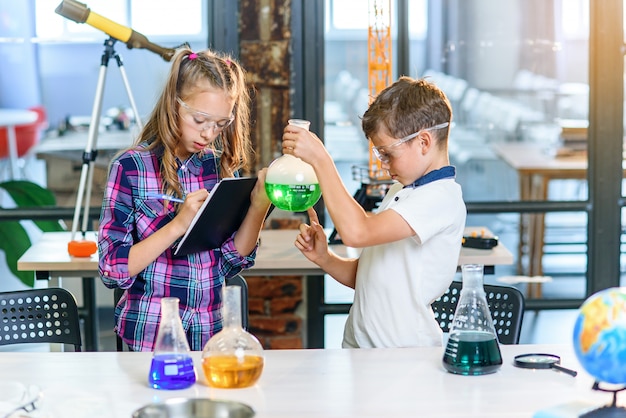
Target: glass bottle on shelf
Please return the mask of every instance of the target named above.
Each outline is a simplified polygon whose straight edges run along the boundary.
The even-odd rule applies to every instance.
[[[316,203],[321,196],[321,191],[318,180],[314,171],[313,167],[296,157],[290,154],[285,154],[272,162],[268,168],[266,176],[265,188],[269,198],[276,207],[283,210],[296,212],[305,211]],[[309,129],[310,122],[305,120],[297,119],[290,119],[288,124]]]
[[[483,265],[462,265],[462,272],[463,283],[460,297],[449,332],[449,338],[444,352],[443,363],[444,368],[451,373],[465,375],[482,375],[495,372],[502,366],[502,358],[492,318],[487,301],[483,285]]]
[[[196,380],[196,375],[189,347],[179,313],[179,299],[174,297],[166,297],[161,299],[161,315],[149,377],[150,386],[156,389],[162,389],[169,390],[186,388],[194,384]]]
[[[223,329],[211,337],[203,349],[202,358],[202,366],[208,385],[217,388],[242,388],[254,385],[261,375],[264,364],[263,348],[257,338],[242,327],[241,304],[241,287],[236,285],[224,286],[223,319]]]

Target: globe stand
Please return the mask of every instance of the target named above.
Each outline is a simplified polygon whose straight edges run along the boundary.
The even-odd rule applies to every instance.
[[[596,390],[605,392],[609,392],[613,394],[613,399],[611,405],[604,406],[588,412],[580,416],[580,418],[622,418],[626,417],[626,408],[621,407],[617,406],[617,394],[622,391],[626,389],[626,387],[622,387],[617,389],[613,389],[605,388],[600,387],[600,383],[596,381],[593,386],[593,390]]]

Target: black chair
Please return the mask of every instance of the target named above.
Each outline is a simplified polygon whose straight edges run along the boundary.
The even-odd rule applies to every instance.
[[[61,288],[44,288],[0,293],[0,345],[9,345],[23,343],[57,343],[73,345],[75,351],[81,351],[82,346],[78,310],[75,298],[70,292]]]
[[[498,339],[501,344],[518,344],[520,336],[524,311],[524,295],[517,289],[510,286],[502,286],[485,284],[484,289]],[[459,300],[462,287],[462,282],[458,281],[453,281],[447,291],[439,298],[432,303],[432,307],[437,321],[444,332],[448,332],[453,320],[456,308]]]
[[[225,283],[227,286],[236,285],[241,287],[241,298],[242,320],[242,326],[246,331],[248,328],[249,319],[248,302],[248,286],[244,277],[240,275],[237,275],[226,279]],[[115,288],[114,293],[114,302],[116,306],[124,291],[123,289]],[[124,347],[122,339],[118,336],[116,336],[116,343],[117,351],[124,351]]]

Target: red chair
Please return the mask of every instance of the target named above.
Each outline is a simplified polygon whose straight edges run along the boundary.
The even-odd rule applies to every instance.
[[[38,114],[37,120],[29,124],[21,125],[17,125],[15,128],[15,133],[18,158],[23,158],[37,145],[41,138],[43,132],[48,126],[47,115],[44,106],[36,106],[28,109],[35,112]],[[0,127],[0,160],[9,158],[8,135],[6,127]]]
[[[28,109],[34,111],[38,114],[37,120],[30,124],[16,126],[15,129],[17,144],[18,157],[22,157],[27,154],[28,151],[39,142],[42,132],[48,127],[47,116],[44,106],[36,106]],[[0,158],[7,158],[9,154],[8,147],[8,136],[6,127],[2,127],[0,130]]]

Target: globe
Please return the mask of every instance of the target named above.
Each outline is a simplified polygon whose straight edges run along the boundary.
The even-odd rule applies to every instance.
[[[583,368],[599,382],[620,385],[626,384],[626,287],[617,287],[603,290],[590,296],[582,305],[575,323],[573,335],[573,342],[576,355]]]

